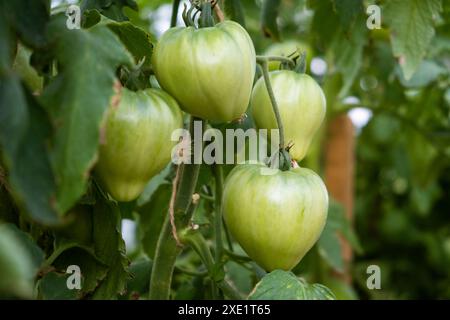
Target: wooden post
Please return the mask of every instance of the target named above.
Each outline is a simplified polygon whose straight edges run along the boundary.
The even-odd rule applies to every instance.
[[[325,152],[325,181],[330,195],[344,206],[347,218],[351,221],[353,217],[354,197],[354,173],[355,161],[354,157],[355,137],[355,131],[350,118],[346,115],[339,115],[329,122],[327,130],[327,140]],[[336,275],[347,283],[351,283],[351,277],[349,271],[349,266],[352,260],[352,252],[351,247],[347,241],[341,237],[341,244],[343,251],[343,257],[345,265],[344,273]]]

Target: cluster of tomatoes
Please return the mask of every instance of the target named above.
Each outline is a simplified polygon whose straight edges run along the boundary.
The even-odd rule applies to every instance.
[[[104,188],[118,201],[130,201],[138,197],[150,179],[164,168],[170,161],[172,149],[175,143],[171,141],[171,132],[183,126],[183,111],[198,118],[216,123],[227,123],[241,118],[249,106],[258,129],[274,129],[278,128],[273,106],[263,76],[254,84],[256,57],[253,43],[247,32],[237,23],[225,20],[212,27],[199,28],[191,27],[169,29],[161,38],[155,47],[152,57],[153,69],[161,89],[152,88],[134,92],[122,87],[119,102],[111,107],[106,122],[104,140],[100,148],[99,159],[96,172]],[[268,166],[262,164],[239,164],[231,171],[225,182],[223,198],[223,216],[230,232],[250,257],[268,271],[276,269],[290,270],[296,265],[317,240],[326,222],[328,203],[327,191],[320,177],[311,170],[296,166],[266,174],[261,169]],[[323,121],[327,102],[320,87],[309,75],[291,70],[283,69],[269,72],[269,77],[283,125],[286,140],[293,143],[289,151],[292,158],[299,161],[305,156],[313,136]]]

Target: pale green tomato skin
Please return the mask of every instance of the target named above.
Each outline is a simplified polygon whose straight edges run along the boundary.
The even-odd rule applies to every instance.
[[[292,141],[294,144],[290,151],[291,156],[298,161],[302,160],[305,156],[311,143],[313,137],[321,125],[324,119],[326,111],[326,100],[323,91],[313,78],[305,74],[301,74],[288,70],[283,70],[279,71],[274,71],[269,73],[271,83],[283,123],[286,143]],[[263,128],[269,130],[278,128],[270,99],[263,78],[259,78],[253,90],[251,103],[252,107],[252,112],[256,126],[261,129]]]
[[[251,258],[267,271],[271,271],[277,269],[290,270],[297,265],[318,239],[326,222],[328,207],[328,194],[325,186],[320,177],[311,170],[304,168],[297,168],[286,171],[278,171],[272,175],[262,175],[261,170],[265,165],[253,164],[245,164],[235,167],[227,178],[225,184],[223,200],[223,211],[225,222],[232,235]]]
[[[230,21],[224,21],[212,27],[196,29],[192,27],[170,29],[161,37],[154,50],[152,57],[152,61],[156,78],[163,89],[176,98],[183,110],[197,117],[216,122],[228,122],[240,118],[245,112],[249,103],[256,66],[255,57],[255,50],[251,39],[247,32],[237,23]]]
[[[282,56],[287,57],[292,54],[297,50],[301,52],[306,52],[306,69],[308,72],[313,53],[311,47],[306,43],[296,40],[289,40],[279,43],[275,43],[268,47],[264,53],[264,55],[271,56]],[[277,61],[269,61],[268,68],[269,66],[269,71],[279,70],[281,62]]]
[[[118,106],[112,106],[106,120],[105,131],[105,138],[99,149],[99,157],[96,171],[102,184],[114,199],[118,201],[131,201],[139,196],[150,179],[164,168],[170,162],[172,149],[176,143],[170,139],[173,131],[183,127],[182,114],[176,101],[166,93],[158,89],[148,89],[141,91],[133,92],[123,88],[121,92],[121,98]]]

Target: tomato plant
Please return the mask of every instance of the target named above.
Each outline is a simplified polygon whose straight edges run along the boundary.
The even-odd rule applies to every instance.
[[[447,1],[371,1],[189,0],[32,0],[0,1],[0,298],[49,300],[80,299],[104,300],[277,299],[440,299],[450,297],[450,222],[449,218],[450,154],[448,113],[450,104],[450,7]],[[185,303],[179,314],[193,311]]]

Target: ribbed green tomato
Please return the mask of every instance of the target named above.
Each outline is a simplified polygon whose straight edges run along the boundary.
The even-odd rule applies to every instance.
[[[298,161],[302,160],[305,156],[314,135],[317,131],[322,123],[326,112],[326,100],[321,88],[314,79],[305,74],[301,74],[288,70],[282,70],[280,71],[274,71],[269,73],[272,86],[284,127],[285,143],[292,141],[294,144],[290,152],[293,158]],[[253,90],[251,103],[254,120],[258,128],[270,129],[274,129],[278,128],[270,99],[263,78],[259,78]]]
[[[272,56],[270,55],[277,56],[282,56],[286,57],[298,50],[306,53],[306,70],[309,70],[310,63],[313,56],[313,52],[310,46],[306,43],[296,40],[289,40],[279,43],[275,43],[268,47],[264,53],[265,55]],[[272,71],[278,70],[280,67],[280,61],[269,61],[269,70]]]
[[[156,77],[161,87],[178,100],[182,109],[195,116],[216,122],[227,122],[240,118],[247,108],[249,103],[255,71],[255,50],[251,39],[247,32],[237,23],[230,21],[224,21],[212,27],[197,29],[193,27],[182,28],[178,27],[170,29],[163,35],[154,49],[152,61]]]
[[[102,184],[115,200],[122,201],[130,201],[138,197],[149,180],[169,163],[173,146],[177,143],[170,140],[173,131],[183,126],[182,115],[176,101],[166,93],[158,89],[151,89],[135,92],[122,88],[120,102],[117,107],[112,107],[108,115],[105,128],[105,140],[101,145],[99,151],[99,158],[96,170]]]
[[[303,168],[295,168],[288,171],[281,171],[277,170],[275,174],[264,175],[265,166],[258,164],[244,164],[234,168],[227,178],[224,189],[223,204],[223,212],[225,221],[231,233],[249,256],[267,271],[278,269],[289,270],[295,266],[311,248],[318,239],[326,222],[328,206],[328,194],[325,186],[319,176],[309,169]]]

